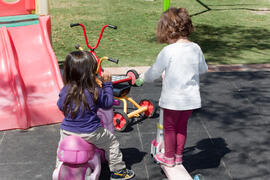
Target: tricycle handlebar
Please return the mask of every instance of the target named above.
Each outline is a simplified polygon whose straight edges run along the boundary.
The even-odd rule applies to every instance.
[[[118,59],[114,59],[109,57],[108,60],[109,61],[113,62],[117,64],[118,64],[119,60]]]
[[[112,25],[108,24],[108,27],[115,29],[117,29],[117,26]]]
[[[98,46],[102,36],[103,32],[106,27],[111,27],[109,28],[117,29],[117,26],[111,25],[108,24],[103,26],[100,33],[98,40],[95,46],[93,47],[89,45],[85,29],[85,26],[83,24],[77,23],[73,23],[69,25],[71,26],[69,27],[80,26],[81,26],[83,30],[84,35],[86,44],[88,48],[92,51],[94,51]]]
[[[105,57],[103,57],[99,60],[96,72],[98,74],[100,72],[101,68],[101,64],[103,60],[107,60],[118,64],[118,61],[120,60],[116,59],[115,59],[104,56]]]
[[[70,24],[70,27],[79,26],[81,24],[77,23],[72,23],[74,24]]]

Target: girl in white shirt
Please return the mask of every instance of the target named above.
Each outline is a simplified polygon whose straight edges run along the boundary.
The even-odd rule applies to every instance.
[[[165,12],[163,13],[158,24],[156,35],[158,42],[170,44],[161,50],[157,57],[156,62],[143,74],[139,77],[145,82],[151,82],[160,77],[163,72],[164,74],[161,95],[159,102],[159,106],[163,109],[164,115],[163,125],[164,129],[164,137],[165,153],[157,153],[155,156],[155,160],[169,167],[182,163],[182,155],[186,139],[187,131],[187,125],[188,119],[193,110],[201,107],[201,100],[199,86],[199,75],[206,72],[208,69],[203,53],[199,45],[189,40],[188,37],[194,29],[190,16],[185,8],[170,8]]]

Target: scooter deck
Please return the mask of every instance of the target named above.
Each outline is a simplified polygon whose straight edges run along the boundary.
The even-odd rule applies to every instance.
[[[184,167],[183,165],[177,165],[173,167],[167,167],[163,165],[161,165],[161,167],[166,175],[168,179],[169,180],[193,180],[193,178],[192,178]]]

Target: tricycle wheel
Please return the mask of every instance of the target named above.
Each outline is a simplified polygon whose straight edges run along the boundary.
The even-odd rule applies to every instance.
[[[126,74],[126,76],[127,76],[131,77],[131,81],[129,81],[129,84],[133,86],[135,86],[136,79],[140,78],[139,77],[139,75],[136,70],[132,69],[130,70],[128,70]]]
[[[120,132],[124,131],[129,123],[129,119],[125,113],[115,112],[114,111],[113,122],[113,123],[115,130]]]
[[[139,105],[142,106],[147,106],[147,110],[144,112],[144,116],[149,117],[153,117],[154,113],[155,115],[156,109],[156,103],[153,102],[155,101],[144,99],[140,101]]]

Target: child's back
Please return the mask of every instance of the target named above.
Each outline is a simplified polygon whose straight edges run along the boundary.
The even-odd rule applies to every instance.
[[[160,163],[166,166],[172,167],[176,164],[182,164],[182,155],[186,139],[188,119],[194,109],[200,108],[201,104],[199,74],[206,72],[208,68],[204,57],[200,47],[195,43],[191,42],[188,37],[194,29],[190,16],[185,8],[170,8],[165,12],[163,13],[157,26],[157,31],[156,36],[159,43],[168,43],[169,45],[162,49],[157,58],[155,63],[137,80],[136,84],[141,85],[143,81],[150,82],[160,77],[163,72],[163,81],[161,95],[159,101],[159,105],[163,111],[164,145],[165,153],[157,153],[154,158]]]
[[[144,77],[145,81],[150,81],[155,80],[153,78],[160,76],[160,72],[165,71],[163,84],[161,96],[159,104],[161,107],[180,110],[185,109],[192,109],[199,108],[201,105],[199,87],[199,73],[207,70],[207,66],[205,66],[205,62],[204,57],[200,48],[196,43],[190,42],[176,42],[165,47],[159,54],[155,63],[150,70],[145,73]],[[182,106],[180,109],[178,103],[182,102]]]
[[[60,110],[64,113],[65,117],[60,127],[60,141],[67,136],[72,135],[78,136],[90,143],[93,144],[100,149],[104,149],[106,157],[109,163],[109,167],[111,171],[111,179],[131,179],[134,175],[133,171],[127,169],[125,164],[122,159],[122,154],[119,147],[119,143],[114,135],[108,130],[102,127],[101,121],[97,114],[97,110],[100,108],[108,109],[112,107],[113,103],[113,90],[110,73],[104,72],[102,75],[102,88],[98,85],[96,76],[97,68],[97,62],[91,53],[86,51],[74,51],[67,55],[64,65],[63,77],[65,86],[62,89],[59,95],[58,106]],[[57,157],[57,166],[59,162]]]

